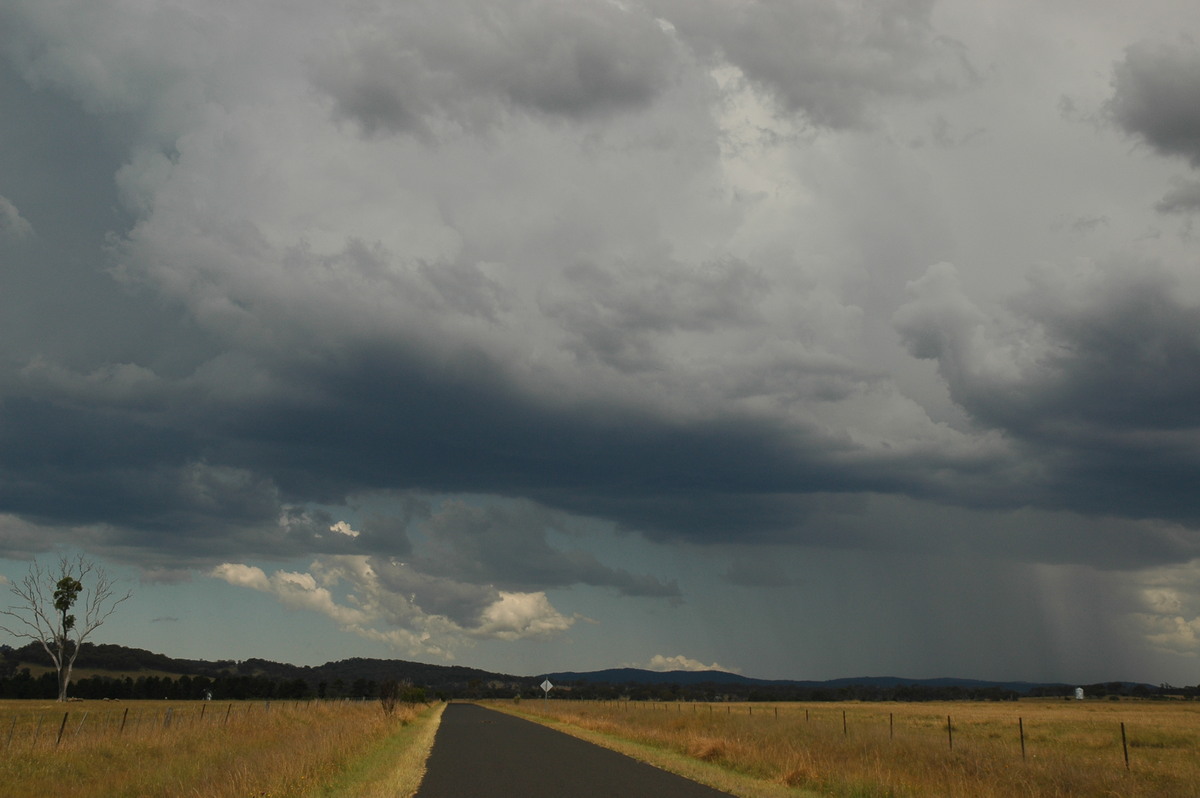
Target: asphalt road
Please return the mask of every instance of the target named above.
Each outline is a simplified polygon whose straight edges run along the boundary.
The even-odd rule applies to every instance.
[[[536,723],[471,704],[451,704],[446,706],[427,765],[427,772],[415,798],[641,798],[730,798],[726,794]]]

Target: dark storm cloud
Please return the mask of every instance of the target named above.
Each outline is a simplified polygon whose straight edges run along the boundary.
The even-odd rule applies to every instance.
[[[1200,210],[1200,182],[1190,181],[1179,181],[1175,188],[1168,192],[1155,206],[1155,210],[1161,213],[1192,214]]]
[[[1014,308],[1048,348],[1035,363],[993,373],[986,365],[1006,353],[979,337],[989,315],[959,292],[926,290],[896,317],[911,354],[937,360],[954,401],[972,417],[955,429],[893,391],[878,341],[871,340],[852,286],[907,268],[877,223],[834,195],[867,196],[878,173],[833,134],[822,153],[774,152],[759,162],[749,147],[728,158],[711,70],[730,63],[783,110],[832,129],[869,127],[879,105],[931,95],[972,78],[957,46],[938,36],[929,2],[653,3],[663,26],[640,6],[518,2],[410,4],[244,49],[262,60],[228,66],[187,35],[128,53],[120,37],[87,36],[27,9],[42,94],[7,68],[0,89],[28,114],[0,116],[3,197],[5,271],[0,372],[0,509],[41,524],[86,526],[106,545],[166,561],[356,554],[411,560],[392,580],[451,618],[476,619],[500,586],[527,590],[587,583],[635,596],[678,597],[676,584],[571,548],[557,513],[595,517],[658,540],[879,547],[892,531],[882,515],[870,529],[841,519],[833,497],[883,495],[977,509],[1090,507],[1119,516],[1196,519],[1192,433],[1197,426],[1197,310],[1137,265],[1081,300],[1066,289],[1033,292]],[[1194,53],[1183,46],[1163,53],[1133,47],[1117,70],[1113,118],[1163,152],[1197,158],[1188,133]],[[387,493],[395,509],[362,519],[356,536],[335,530],[339,509],[370,493]],[[411,495],[459,493],[509,501],[491,509],[458,504],[443,512]],[[487,132],[446,147],[425,146],[445,129]],[[779,580],[738,565],[726,575],[743,583]],[[914,541],[943,540],[914,520],[902,534]],[[269,16],[246,21],[255,36],[280,20]],[[1016,535],[1032,558],[1052,548]],[[374,136],[330,124],[330,111]],[[90,59],[110,66],[111,76],[82,68]],[[1164,211],[1191,203],[1181,192]],[[888,255],[863,263],[861,250]]]
[[[746,78],[774,96],[786,111],[804,114],[813,124],[833,128],[863,127],[873,119],[873,105],[883,97],[929,95],[962,83],[971,73],[958,46],[938,35],[930,20],[933,3],[929,0],[886,0],[863,3],[846,3],[811,0],[792,2],[723,3],[716,0],[655,0],[650,4],[675,26],[683,38],[704,55],[718,54],[742,71]]]
[[[1027,328],[1022,337],[1031,351],[1019,355],[1006,343],[988,338],[988,320],[957,289],[950,270],[934,270],[912,286],[921,296],[897,313],[897,326],[913,355],[936,360],[956,402],[987,426],[1002,429],[1029,449],[1025,456],[1038,466],[1016,496],[1033,506],[1069,508],[1134,518],[1172,518],[1192,525],[1200,521],[1200,503],[1186,487],[1200,468],[1196,439],[1200,426],[1200,307],[1181,297],[1170,274],[1148,263],[1141,268],[1104,270],[1086,282],[1065,283],[1050,276],[1036,280],[1033,288],[1012,304]],[[1011,366],[990,370],[983,364],[1008,360]]]
[[[55,92],[32,88],[4,58],[0,60],[0,190],[0,226],[0,357],[26,358],[35,354],[77,362],[83,353],[148,351],[142,319],[160,336],[167,334],[166,313],[121,291],[104,271],[105,261],[98,255],[110,231],[123,229],[130,221],[118,208],[112,177],[124,154],[101,122]],[[6,206],[10,215],[6,234]]]
[[[326,51],[311,58],[312,83],[332,98],[338,116],[359,122],[368,134],[379,131],[427,133],[444,120],[470,130],[487,130],[507,108],[574,120],[646,106],[669,79],[672,55],[669,40],[652,18],[638,9],[620,9],[614,4],[567,4],[537,0],[507,0],[485,5],[461,2],[419,3],[396,7],[384,24],[376,23],[330,42]]]
[[[566,271],[569,290],[564,297],[548,296],[541,301],[547,316],[558,321],[575,340],[569,346],[582,358],[594,357],[620,370],[636,371],[663,367],[663,355],[655,349],[655,341],[664,333],[683,331],[715,332],[723,328],[743,326],[759,320],[758,304],[769,290],[769,283],[756,270],[740,262],[707,263],[700,271],[677,265],[636,267],[629,265],[611,272],[590,264],[580,264]]]
[[[1125,269],[1111,276],[1102,276],[1092,290],[1079,297],[1048,289],[1027,294],[1017,306],[1048,334],[1053,345],[1044,362],[1045,376],[1028,394],[1032,404],[1023,408],[1031,418],[1048,420],[1069,419],[1100,429],[1119,431],[1180,431],[1200,426],[1200,308],[1179,294],[1176,278],[1152,264],[1144,264],[1141,269]]]
[[[239,413],[211,420],[227,437],[227,456],[270,472],[287,495],[334,502],[351,493],[373,489],[416,488],[438,492],[472,492],[530,496],[549,506],[618,518],[633,527],[656,529],[667,535],[725,534],[739,522],[757,529],[756,493],[770,506],[774,493],[819,491],[910,482],[909,478],[873,472],[870,466],[830,468],[829,457],[850,453],[842,444],[812,438],[807,454],[782,441],[775,426],[748,418],[692,423],[670,422],[642,412],[611,407],[562,408],[527,399],[508,384],[494,364],[477,354],[443,369],[421,364],[399,350],[346,352],[321,373],[307,372],[292,394],[328,396],[331,404],[247,406]]]
[[[445,506],[430,522],[426,529],[435,542],[416,562],[423,572],[478,584],[494,584],[501,589],[524,590],[566,586],[577,583],[616,588],[621,594],[633,596],[678,597],[680,588],[673,583],[664,583],[651,576],[633,574],[623,569],[605,566],[593,555],[580,551],[564,551],[551,545],[547,538],[547,531],[570,529],[570,519],[527,502],[472,506],[460,501]]]
[[[1200,166],[1200,47],[1193,42],[1171,44],[1144,42],[1128,47],[1123,60],[1115,65],[1113,81],[1114,91],[1108,108],[1117,124],[1129,133],[1140,137],[1161,154],[1186,157],[1194,167]]]
[[[316,371],[309,359],[271,363],[280,394],[237,399],[195,391],[169,391],[149,406],[135,393],[121,399],[101,393],[90,404],[82,390],[106,390],[95,383],[71,384],[70,404],[55,400],[53,384],[37,383],[37,395],[7,400],[0,457],[7,509],[50,523],[110,524],[113,544],[155,543],[160,551],[203,560],[230,549],[250,553],[350,552],[404,554],[410,550],[403,532],[429,512],[423,507],[399,517],[369,519],[356,540],[329,532],[334,516],[287,509],[310,502],[338,505],[354,495],[376,491],[470,492],[529,497],[549,507],[612,519],[623,525],[663,539],[778,539],[794,532],[805,494],[862,490],[939,490],[912,469],[857,459],[855,448],[811,433],[801,447],[781,439],[776,426],[749,418],[681,423],[621,408],[559,408],[528,400],[507,383],[493,364],[478,356],[434,367],[400,348],[346,350]],[[548,546],[544,511],[527,508],[512,517],[483,509],[442,518],[436,534],[448,543],[443,557],[426,565],[462,577],[475,566],[474,576],[516,586],[583,583],[610,586],[630,595],[674,595],[675,587]],[[504,539],[521,543],[505,555]],[[472,555],[489,554],[471,566]]]
[[[724,574],[724,578],[731,584],[747,587],[786,587],[794,584],[794,580],[789,576],[779,564],[770,560],[739,558],[730,563]]]
[[[105,519],[115,523],[136,521],[149,507],[171,507],[172,499],[156,490],[143,485],[162,482],[154,476],[162,470],[178,468],[180,462],[172,463],[178,453],[194,449],[189,434],[178,435],[126,416],[11,396],[6,398],[0,422],[0,459],[5,477],[1,482],[6,507],[36,519],[75,523]]]
[[[1027,298],[1028,311],[1057,345],[1044,362],[1045,373],[1025,386],[1024,420],[1009,413],[1006,426],[1014,430],[1030,429],[1032,441],[1059,448],[1064,463],[1061,492],[1079,508],[1092,507],[1123,516],[1177,518],[1193,524],[1200,520],[1200,507],[1187,487],[1200,470],[1200,455],[1195,444],[1200,425],[1200,307],[1179,296],[1174,278],[1150,265],[1142,273],[1130,272],[1104,281],[1087,304],[1047,292]]]
[[[443,578],[430,575],[407,564],[373,557],[370,562],[372,568],[378,576],[380,585],[387,593],[402,596],[425,613],[444,616],[462,625],[470,626],[477,625],[485,609],[496,600],[496,588],[490,585]]]
[[[361,529],[359,537],[359,547],[363,550],[387,556],[407,556],[412,552],[412,546],[407,531],[420,519],[427,518],[430,512],[429,502],[413,496],[404,496],[391,501],[389,514],[372,513],[361,522]]]
[[[407,552],[407,541],[384,521],[373,519],[361,545],[329,530],[335,519],[322,510],[304,510],[289,505],[268,473],[205,460],[205,451],[219,444],[217,439],[194,427],[187,410],[155,403],[148,408],[134,399],[131,407],[114,410],[111,396],[97,395],[91,404],[76,392],[64,403],[43,396],[8,396],[0,414],[0,506],[33,522],[52,527],[71,526],[92,528],[91,541],[97,548],[144,550],[147,563],[211,562],[225,558],[232,549],[248,556],[305,556],[311,553],[343,553],[365,549],[388,554]]]
[[[812,430],[786,433],[767,420],[728,414],[714,420],[674,421],[632,408],[552,405],[529,398],[485,355],[464,353],[437,364],[401,346],[341,347],[318,361],[299,353],[261,364],[279,390],[264,395],[172,390],[135,378],[120,392],[104,381],[28,381],[6,401],[1,452],[5,508],[47,523],[106,524],[111,545],[144,546],[194,559],[243,554],[376,553],[407,557],[413,550],[408,535],[422,524],[439,547],[412,559],[420,575],[524,589],[582,583],[614,588],[627,595],[675,596],[675,586],[551,544],[545,535],[559,523],[550,508],[609,519],[659,540],[797,542],[834,546],[879,546],[880,534],[838,523],[818,497],[865,492],[905,495],[983,508],[1030,506],[1100,510],[1118,516],[1196,519],[1189,481],[1197,466],[1193,446],[1171,437],[1197,427],[1198,310],[1173,297],[1171,282],[1160,274],[1099,281],[1083,301],[1046,286],[1016,305],[1053,343],[1039,365],[1012,382],[976,372],[967,349],[981,313],[960,295],[934,293],[913,304],[900,327],[916,355],[938,358],[956,400],[988,426],[1004,429],[1036,456],[1029,472],[998,453],[910,452],[884,456]],[[329,531],[338,518],[327,512],[295,509],[310,502],[338,505],[370,491],[464,492],[527,497],[540,503],[500,509],[460,505],[439,515],[421,501],[408,512],[366,519],[358,539]],[[929,535],[914,522],[909,540]],[[1045,547],[1027,539],[1029,553]]]
[[[874,454],[844,439],[800,424],[783,429],[775,419],[731,412],[695,420],[676,420],[633,408],[593,406],[564,407],[530,400],[515,391],[486,360],[470,361],[452,374],[429,375],[419,370],[389,370],[400,363],[381,360],[374,367],[363,361],[350,373],[328,379],[359,396],[376,396],[396,408],[397,427],[375,428],[412,442],[414,477],[440,489],[454,484],[458,490],[499,489],[503,492],[530,496],[550,505],[618,518],[633,528],[651,530],[668,537],[718,537],[732,533],[750,536],[787,527],[781,520],[801,508],[804,495],[868,490],[928,492],[942,490],[932,475],[942,471],[983,478],[1002,466],[989,451],[926,452],[914,460],[902,455]],[[464,475],[459,468],[464,459],[472,463],[472,474]],[[305,428],[302,415],[288,426]],[[378,426],[383,413],[372,413]]]

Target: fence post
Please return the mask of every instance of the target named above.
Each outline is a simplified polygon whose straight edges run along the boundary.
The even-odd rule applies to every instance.
[[[1026,750],[1024,733],[1023,728],[1023,718],[1019,717],[1018,719],[1022,760],[1026,759]]]
[[[889,740],[894,739],[894,713],[889,713]]]
[[[127,706],[124,710],[120,726],[119,734],[123,734],[126,723],[129,710]]]
[[[953,748],[953,738],[951,717],[947,714],[947,726],[949,747],[952,751]]]
[[[1120,722],[1122,742],[1125,766],[1127,772],[1130,768],[1125,722]]]
[[[68,718],[69,712],[64,714],[63,719],[59,730],[55,745],[58,746],[61,742],[66,723]]]
[[[86,719],[88,715],[88,711],[86,709],[76,730],[75,735],[78,735],[81,730]]]

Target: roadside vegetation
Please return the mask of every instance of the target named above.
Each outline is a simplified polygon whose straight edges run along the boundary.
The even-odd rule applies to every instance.
[[[6,798],[39,798],[80,793],[97,796],[227,798],[402,798],[416,791],[443,705],[398,704],[387,710],[377,701],[219,702],[143,701],[133,702],[100,702],[0,701],[0,783]]]
[[[936,795],[969,795],[975,798],[1121,796],[1125,798],[1191,798],[1200,782],[1200,703],[1180,701],[1070,701],[1045,699],[997,703],[963,702],[896,703],[740,704],[559,701],[490,702],[490,706],[539,720],[732,793],[755,798],[810,795],[863,798],[913,798]]]

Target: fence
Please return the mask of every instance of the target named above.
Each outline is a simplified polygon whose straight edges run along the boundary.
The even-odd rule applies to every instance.
[[[610,700],[587,702],[603,706],[622,707],[626,709],[673,710],[681,714],[688,706],[693,715],[700,713],[703,706],[710,717],[722,707],[727,717],[736,711],[752,718],[755,714],[755,705],[751,703],[734,704],[730,703],[715,704],[706,702],[652,702]],[[1119,740],[1119,749],[1125,768],[1130,770],[1129,737],[1125,721],[1112,721],[1113,741]],[[1019,745],[1021,759],[1028,759],[1025,717],[1017,715],[1012,732]],[[953,716],[948,714],[945,718],[945,732],[948,749],[954,750],[954,725]],[[778,721],[780,714],[780,705],[759,706],[759,718],[771,717]],[[896,734],[895,713],[890,711],[887,715],[888,739],[895,739]],[[840,711],[842,735],[849,735],[849,712],[844,709]],[[805,707],[803,711],[806,723],[812,721],[812,709]],[[1144,745],[1152,747],[1163,747],[1158,742],[1135,742],[1133,746]],[[1198,731],[1192,748],[1200,748],[1200,731]],[[785,707],[785,715],[802,708]]]
[[[244,702],[154,701],[56,703],[52,701],[0,700],[0,793],[7,798],[39,798],[85,791],[88,795],[203,796],[210,798],[245,798],[253,795],[311,795],[318,785],[332,784],[347,767],[394,736],[420,712],[403,708],[392,714],[383,712],[377,701],[273,701]]]
[[[1195,752],[1200,749],[1200,701],[1099,701],[1023,700],[1019,702],[839,703],[835,704],[612,701],[575,701],[551,700],[545,712],[569,723],[669,749],[790,784],[815,786],[804,780],[870,763],[880,784],[910,784],[933,773],[958,773],[951,794],[979,794],[970,774],[990,773],[990,780],[1029,795],[1091,795],[1114,789],[1121,795],[1194,795],[1200,772]],[[946,792],[947,783],[925,783],[924,788]],[[1171,783],[1182,785],[1174,793],[1161,785]]]
[[[57,704],[47,707],[44,702],[27,702],[35,705],[25,709],[20,701],[7,701],[0,705],[0,749],[11,752],[40,747],[67,747],[84,740],[123,738],[135,739],[189,729],[233,730],[273,712],[299,712],[312,705],[313,701],[189,702],[132,701],[128,702],[96,702]]]

